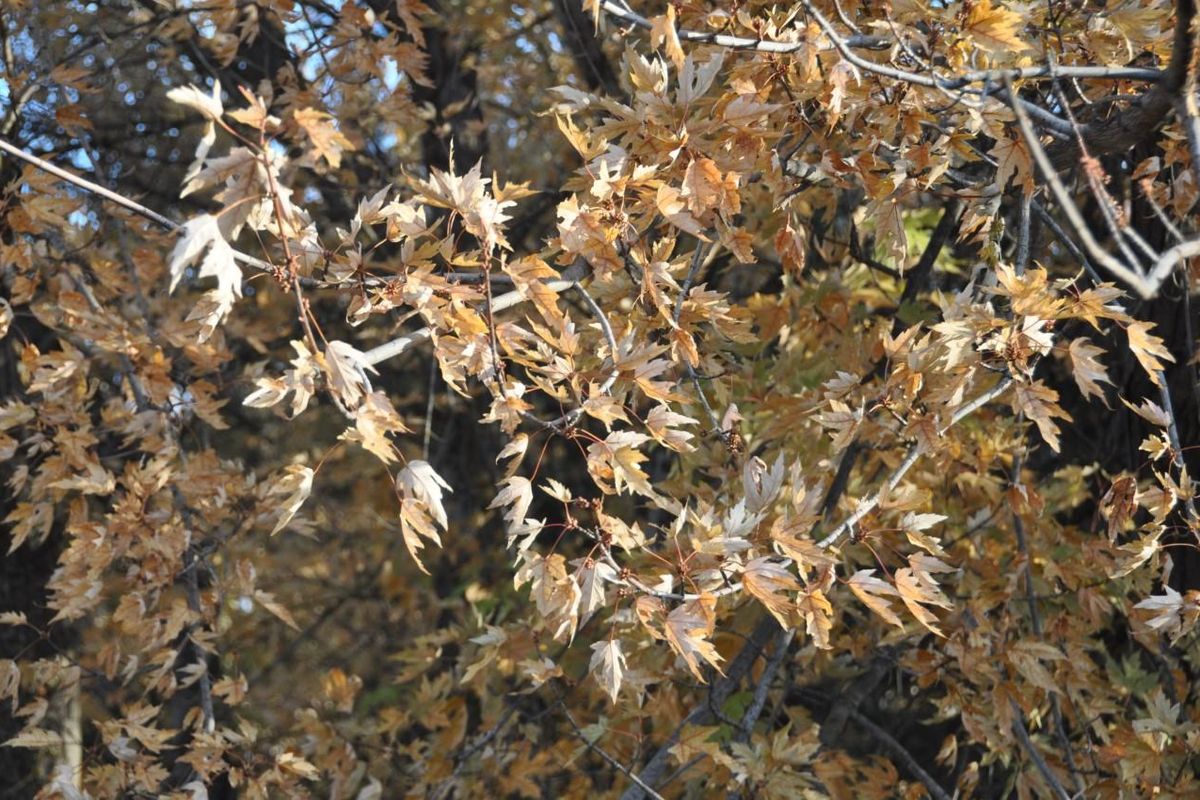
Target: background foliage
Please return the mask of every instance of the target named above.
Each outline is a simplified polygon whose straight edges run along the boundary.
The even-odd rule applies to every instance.
[[[1194,0],[716,3],[334,0],[34,2],[0,2],[0,478],[0,702],[2,797],[700,797],[1195,797],[1197,784],[1200,571],[1194,491],[1200,400],[1195,350],[1200,50]]]

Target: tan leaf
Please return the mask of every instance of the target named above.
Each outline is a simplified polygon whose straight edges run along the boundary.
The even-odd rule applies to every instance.
[[[713,615],[716,601],[711,595],[703,595],[696,600],[679,605],[668,614],[665,625],[665,635],[669,645],[684,661],[694,676],[703,683],[705,678],[700,668],[701,661],[705,662],[718,670],[722,658],[708,638],[712,633],[714,625]]]
[[[1068,350],[1073,376],[1084,397],[1094,396],[1099,398],[1107,407],[1108,405],[1103,389],[1098,385],[1101,381],[1114,385],[1107,375],[1105,368],[1098,358],[1105,350],[1092,344],[1085,337],[1072,340]]]
[[[610,697],[611,702],[616,703],[626,666],[626,661],[619,641],[615,639],[609,639],[594,643],[591,647],[593,651],[589,666],[589,670]]]
[[[1029,44],[1022,38],[1022,32],[1025,26],[1025,19],[1021,14],[993,4],[990,0],[978,0],[970,5],[963,27],[963,32],[971,37],[971,42],[982,50],[993,53],[999,53],[1026,50]]]
[[[254,594],[255,601],[262,605],[267,611],[294,630],[299,631],[299,627],[292,616],[289,610],[275,599],[275,596],[271,593],[260,590],[256,590]]]
[[[354,146],[346,136],[335,127],[329,114],[310,108],[296,110],[293,117],[298,127],[305,132],[312,146],[314,156],[325,159],[329,166],[335,169],[340,166],[342,151],[353,150]]]
[[[904,624],[885,598],[890,596],[899,597],[899,592],[890,584],[874,576],[875,569],[867,569],[858,571],[848,579],[847,583],[856,597],[865,605],[888,623],[903,628]]]
[[[215,82],[209,94],[193,85],[171,89],[167,93],[168,99],[199,112],[207,119],[214,122],[219,121],[224,113],[221,97],[221,87],[219,82]]]
[[[354,413],[355,427],[353,432],[362,446],[388,465],[398,459],[396,448],[388,434],[404,433],[409,430],[385,393],[376,391],[365,396],[363,403]]]
[[[586,624],[587,619],[596,611],[603,606],[606,598],[606,584],[617,581],[617,571],[606,562],[587,557],[576,562],[580,566],[575,576],[581,592],[580,610],[581,624]]]
[[[1057,404],[1059,394],[1039,380],[1032,383],[1017,383],[1014,388],[1013,403],[1014,409],[1025,413],[1028,418],[1035,422],[1044,441],[1056,452],[1060,450],[1059,437],[1059,429],[1052,419],[1057,418],[1071,421],[1073,417]]]
[[[54,747],[60,746],[63,742],[62,735],[54,731],[35,728],[31,728],[24,731],[4,742],[2,746],[31,748]]]
[[[1122,396],[1121,401],[1127,408],[1133,411],[1140,417],[1155,426],[1166,429],[1170,426],[1171,420],[1165,409],[1148,399],[1143,399],[1140,405],[1136,406],[1127,401]]]
[[[924,606],[931,605],[950,609],[951,603],[927,574],[919,573],[909,568],[902,568],[895,572],[895,584],[901,600],[919,623],[937,636],[945,635],[937,625],[938,619]]]
[[[989,153],[997,163],[995,186],[1000,192],[1004,192],[1010,180],[1015,181],[1016,186],[1027,194],[1031,194],[1034,188],[1034,174],[1030,153],[1021,137],[1013,135],[1000,137]]]
[[[440,538],[434,523],[444,531],[447,527],[447,517],[442,502],[442,490],[451,491],[450,487],[426,461],[413,460],[396,476],[396,486],[402,496],[400,517],[402,534],[407,548],[420,570],[428,574],[417,553],[425,546],[421,538],[430,540],[440,546]]]
[[[489,505],[488,509],[508,507],[503,516],[511,530],[512,526],[519,525],[525,518],[533,499],[532,485],[528,479],[520,476],[512,476],[503,480],[500,485],[504,487],[497,495]],[[509,547],[513,543],[510,538]]]
[[[662,47],[677,69],[681,69],[684,63],[684,54],[676,27],[676,14],[674,5],[668,5],[665,14],[655,17],[651,20],[650,40],[651,46],[657,48]]]
[[[335,395],[346,409],[353,410],[358,408],[360,400],[373,390],[367,372],[378,373],[368,360],[365,354],[345,342],[334,340],[327,343],[324,360],[325,371],[328,378],[331,392]]]
[[[49,484],[53,488],[78,491],[83,494],[100,495],[111,494],[116,487],[116,481],[113,475],[102,467],[99,463],[88,463],[86,472],[67,478],[60,479]]]
[[[810,585],[801,592],[797,604],[797,609],[805,620],[807,632],[818,649],[831,649],[830,634],[832,627],[832,620],[833,609],[824,592],[820,587]]]
[[[1157,385],[1161,386],[1158,374],[1163,370],[1163,365],[1159,358],[1173,363],[1176,359],[1166,348],[1161,338],[1148,332],[1155,324],[1151,322],[1131,322],[1126,329],[1130,348],[1152,381]]]
[[[274,536],[290,522],[311,493],[314,477],[314,472],[311,468],[298,465],[292,465],[286,468],[284,476],[272,487],[272,494],[287,494],[286,498],[281,504],[279,518],[270,535]]]
[[[243,275],[235,260],[233,248],[229,245],[221,231],[216,217],[208,214],[201,214],[185,223],[181,229],[181,236],[171,253],[168,269],[171,276],[170,291],[174,290],[187,270],[207,249],[208,253],[201,262],[197,277],[216,277],[218,282],[214,297],[217,303],[217,324],[229,313],[236,299],[242,296],[241,286]]]
[[[745,565],[742,577],[743,585],[747,592],[758,600],[776,619],[782,628],[792,627],[794,602],[786,593],[800,590],[801,585],[786,568],[767,557],[761,557],[752,560]]]

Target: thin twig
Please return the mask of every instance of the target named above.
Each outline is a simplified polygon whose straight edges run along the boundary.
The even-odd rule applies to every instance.
[[[888,477],[878,491],[870,497],[859,502],[854,512],[818,543],[819,548],[828,549],[836,544],[850,532],[857,523],[877,506],[886,494],[894,490],[907,472],[919,459],[925,450],[924,445],[919,442],[912,445],[903,461]],[[969,403],[961,407],[939,431],[939,435],[944,435],[950,428],[1002,394],[1013,384],[1011,376],[1005,376],[999,383]]]
[[[758,52],[783,54],[792,53],[810,46],[810,42],[782,42],[679,29],[677,33],[679,40],[707,44],[712,44],[736,50],[750,50]],[[650,20],[609,0],[605,0],[601,4],[601,8],[606,14],[643,29],[650,29],[654,26]],[[891,48],[891,43],[886,38],[856,34],[846,39],[847,46],[871,50],[885,50]]]
[[[906,769],[920,780],[935,800],[951,800],[951,795],[947,793],[927,771],[922,768],[915,758],[903,745],[884,729],[856,710],[851,710],[848,715],[856,724],[863,728],[885,747]]]
[[[779,629],[778,623],[769,615],[763,615],[745,644],[730,664],[725,676],[714,683],[705,702],[697,703],[655,753],[640,773],[641,781],[651,787],[659,785],[671,756],[670,752],[679,741],[682,730],[688,725],[708,725],[712,719],[709,706],[721,707],[752,667],[772,634]],[[631,786],[622,795],[620,800],[642,800],[646,795],[641,786]]]
[[[1095,239],[1076,204],[1066,189],[1033,130],[1028,118],[1020,104],[1012,104],[1012,108],[1017,118],[1019,129],[1052,193],[1068,219],[1089,257],[1137,290],[1143,297],[1148,298],[1153,296],[1161,282],[1155,283],[1131,265],[1127,265],[1107,252]]]
[[[1051,770],[1041,754],[1036,748],[1031,739],[1023,719],[1023,712],[1014,700],[1009,700],[1013,715],[1013,730],[1024,749],[1055,795],[1060,800],[1073,800],[1071,796]]]
[[[683,361],[684,368],[696,391],[703,409],[714,430],[727,447],[730,442],[730,434],[723,427],[715,412],[709,403],[696,370],[685,355]],[[698,242],[695,249],[688,272],[682,285],[673,313],[673,319],[676,329],[678,330],[684,304],[702,265],[705,253],[705,248],[702,242]]]
[[[0,151],[7,153],[48,173],[117,204],[153,222],[169,231],[175,231],[181,228],[180,224],[145,206],[91,181],[71,173],[0,138]],[[267,262],[234,249],[234,260],[265,272],[271,272],[275,269]]]
[[[776,638],[775,649],[767,661],[755,687],[753,697],[740,722],[733,740],[736,744],[749,742],[755,724],[761,714],[776,673],[786,656],[795,633],[795,629],[781,629]],[[728,800],[737,800],[741,795],[740,789],[729,792]]]
[[[664,798],[628,767],[623,764],[592,740],[587,737],[571,713],[564,700],[560,698],[559,702],[566,717],[579,739],[585,743],[587,749],[595,752],[611,765],[618,769],[624,774],[639,788],[655,800],[664,800]]]
[[[1029,609],[1031,625],[1034,634],[1039,640],[1044,638],[1042,625],[1033,581],[1032,560],[1023,520],[1017,510],[1013,507],[1012,518],[1019,551],[1023,559],[1023,575],[1027,605]],[[1064,756],[1076,795],[1081,796],[1085,788],[1082,781],[1066,729],[1060,703],[1057,694],[1050,692],[1051,720],[1058,745]],[[1010,488],[1019,485],[1022,460],[1020,452],[1015,457],[1009,481]]]

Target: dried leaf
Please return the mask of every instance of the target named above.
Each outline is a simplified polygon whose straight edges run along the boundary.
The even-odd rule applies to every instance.
[[[666,619],[664,633],[668,644],[683,660],[698,681],[707,682],[700,668],[701,661],[719,670],[722,658],[708,639],[713,630],[713,610],[717,601],[709,595],[704,595],[697,599],[684,603],[671,610]]]
[[[595,676],[597,681],[609,696],[611,702],[616,703],[626,667],[625,657],[622,651],[620,642],[614,638],[594,643],[591,647],[593,651],[588,670]]]

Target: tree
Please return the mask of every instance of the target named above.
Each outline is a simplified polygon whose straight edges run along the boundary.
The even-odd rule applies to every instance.
[[[0,698],[9,708],[0,763],[10,797],[620,797],[1181,796],[1196,794],[1196,622],[1200,615],[1195,482],[1200,405],[1191,296],[1197,285],[1200,27],[1192,0],[1168,2],[667,4],[381,0],[173,3],[5,4],[2,8],[0,464],[5,555],[0,581]]]

